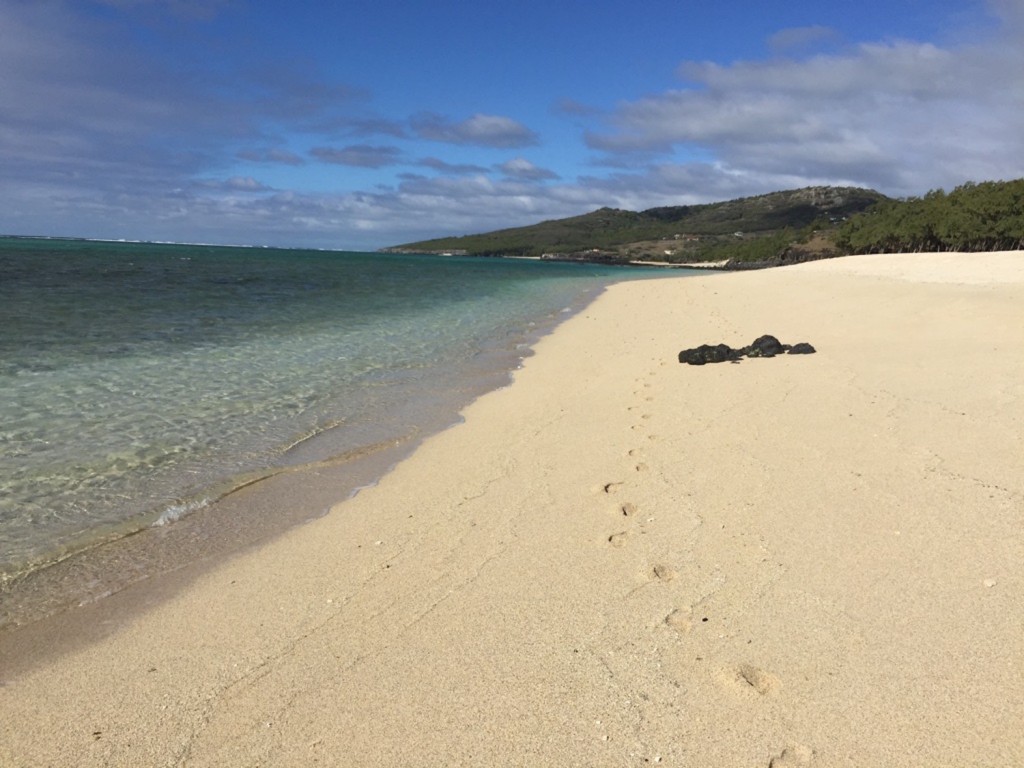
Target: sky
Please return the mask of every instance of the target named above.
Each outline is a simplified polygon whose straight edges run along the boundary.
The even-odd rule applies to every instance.
[[[367,250],[441,236],[476,233],[585,213],[605,206],[630,210],[711,202],[815,185],[861,186],[901,198],[974,181],[1024,178],[1024,0],[718,0],[587,0],[8,0],[0,0],[0,233]]]

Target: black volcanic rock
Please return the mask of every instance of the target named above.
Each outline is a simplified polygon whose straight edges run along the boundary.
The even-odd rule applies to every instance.
[[[751,345],[738,349],[734,349],[723,343],[714,345],[704,344],[694,348],[682,350],[678,356],[679,362],[691,365],[701,365],[729,361],[737,362],[744,357],[761,357],[768,358],[783,354],[812,354],[817,351],[810,343],[802,342],[791,346],[780,342],[777,338],[771,335],[764,335],[757,338]]]
[[[750,357],[773,357],[786,351],[790,348],[783,344],[775,337],[771,335],[764,335],[759,337],[748,347],[744,348],[745,356]]]
[[[715,363],[738,359],[740,353],[724,344],[710,345],[705,344],[698,347],[681,351],[679,355],[679,362],[694,365],[703,365],[707,363]]]
[[[789,350],[787,354],[813,354],[817,351],[810,343],[802,342],[792,346]]]

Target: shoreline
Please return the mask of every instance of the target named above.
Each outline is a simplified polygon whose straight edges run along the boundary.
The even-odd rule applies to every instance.
[[[166,578],[175,571],[203,569],[201,564],[259,547],[290,529],[327,514],[332,506],[377,483],[397,463],[410,455],[426,438],[460,423],[464,407],[488,392],[508,386],[537,341],[554,331],[561,322],[585,309],[606,287],[583,290],[566,308],[538,318],[514,336],[482,348],[477,357],[465,365],[457,387],[446,389],[443,396],[423,388],[407,401],[386,428],[372,423],[326,429],[279,452],[277,463],[221,479],[214,485],[196,490],[191,498],[202,502],[177,504],[185,511],[164,524],[165,513],[147,524],[131,528],[132,519],[122,523],[123,533],[96,536],[65,554],[59,553],[19,573],[6,574],[0,589],[0,639],[29,625],[102,601],[139,582]],[[315,485],[315,493],[306,493],[299,509],[288,503],[289,488],[302,487],[304,478]],[[28,634],[45,638],[45,629]]]
[[[0,764],[467,764],[866,765],[1015,764],[1024,762],[1024,669],[1021,506],[1024,411],[1023,253],[846,257],[770,270],[619,283],[538,341],[509,386],[488,392],[463,410],[464,421],[427,438],[374,486],[272,541],[191,574],[186,584],[139,585],[73,614],[97,633],[41,664],[2,669]],[[675,361],[678,350],[704,343],[746,344],[764,333],[816,346],[818,354],[691,368]],[[51,647],[76,627],[54,622]]]

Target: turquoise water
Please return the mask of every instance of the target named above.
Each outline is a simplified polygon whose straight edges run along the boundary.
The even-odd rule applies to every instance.
[[[446,408],[456,407],[490,375],[513,367],[525,344],[573,306],[614,280],[652,276],[652,271],[527,261],[198,246],[0,238],[0,582],[8,582],[70,554],[200,510],[231,488],[290,464],[316,460],[407,436]]]

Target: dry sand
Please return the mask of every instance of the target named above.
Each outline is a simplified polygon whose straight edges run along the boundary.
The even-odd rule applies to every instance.
[[[254,552],[220,563],[178,591],[143,585],[103,603],[135,599],[135,616],[112,624],[105,637],[19,671],[0,672],[0,764],[21,766],[344,765],[1021,766],[1024,751],[1024,254],[854,257],[773,270],[620,284],[542,341],[509,387],[484,396],[465,411],[466,422],[433,437],[373,488]],[[690,368],[675,361],[678,350],[705,342],[742,346],[763,333],[816,345],[818,354]]]

